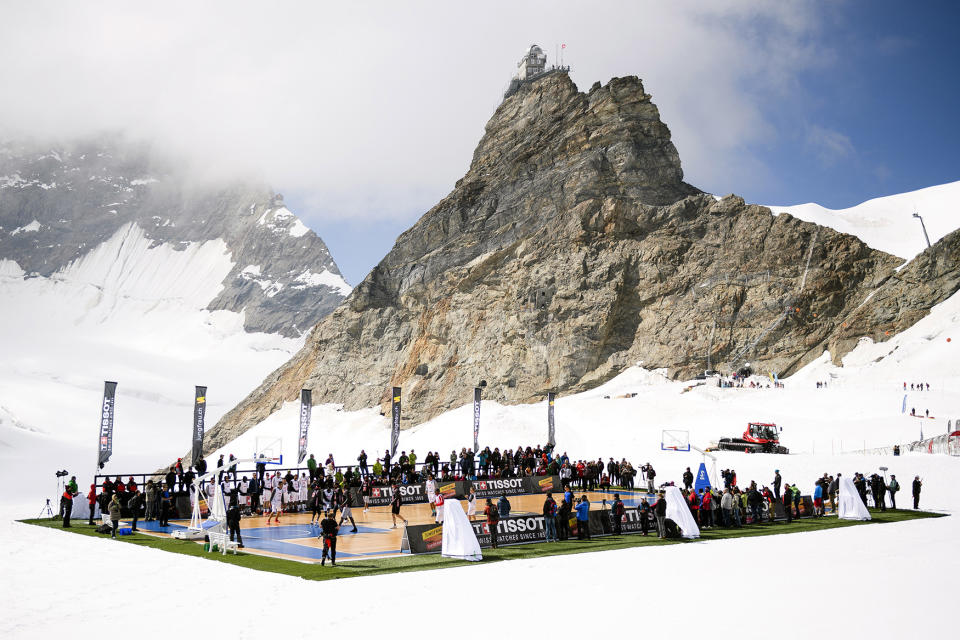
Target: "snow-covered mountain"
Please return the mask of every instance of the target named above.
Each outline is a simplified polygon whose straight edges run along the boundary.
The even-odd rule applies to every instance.
[[[839,210],[828,209],[813,203],[790,206],[769,206],[775,214],[788,213],[800,219],[832,228],[858,237],[871,247],[910,260],[926,248],[920,221],[913,217],[912,213],[918,213],[922,218],[931,243],[935,243],[949,233],[960,227],[960,214],[957,209],[960,204],[960,181],[873,199],[850,208]]]
[[[28,276],[53,277],[116,236],[145,239],[148,248],[165,245],[177,252],[196,242],[222,241],[230,264],[216,284],[220,288],[203,302],[207,309],[243,312],[245,329],[299,337],[340,303],[350,292],[324,242],[283,205],[283,197],[260,184],[243,181],[200,181],[184,173],[174,159],[157,156],[140,146],[109,138],[105,141],[85,142],[38,151],[36,146],[8,143],[0,146],[0,258],[15,261]],[[142,296],[157,295],[132,278],[137,266],[117,261],[106,278],[119,276]],[[168,283],[175,279],[189,280],[195,274],[178,272],[166,275]],[[125,247],[125,256],[134,248]]]
[[[216,420],[302,345],[302,334],[350,292],[322,240],[282,205],[282,199],[263,187],[241,183],[192,186],[170,166],[126,145],[90,143],[40,152],[7,144],[0,152],[0,466],[17,459],[42,476],[62,467],[78,473],[93,472],[99,404],[105,379],[119,382],[114,463],[128,470],[148,468],[181,453],[189,444],[194,384],[208,386],[208,420]]]

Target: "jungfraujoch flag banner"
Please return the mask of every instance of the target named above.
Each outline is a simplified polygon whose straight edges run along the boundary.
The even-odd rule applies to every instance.
[[[395,456],[398,449],[400,430],[401,404],[401,387],[393,387],[392,394],[392,420],[391,443],[391,456]]]
[[[479,447],[478,438],[480,422],[481,390],[481,387],[475,387],[474,392],[473,423],[473,428],[474,442],[473,446],[475,454],[479,452]]]
[[[312,394],[310,389],[302,389],[301,394],[300,424],[299,437],[298,466],[306,458],[307,452],[308,429],[310,425],[312,409]]]
[[[548,392],[548,436],[547,441],[549,446],[555,446],[555,427],[554,406],[556,393],[552,392]]]
[[[115,399],[117,382],[105,381],[104,386],[104,393],[101,407],[98,452],[98,466],[102,469],[104,465],[110,458],[112,454],[113,433],[115,410]]]
[[[192,459],[195,463],[202,458],[202,453],[204,434],[204,422],[206,402],[206,395],[207,387],[203,386],[195,386],[195,398],[193,428]]]

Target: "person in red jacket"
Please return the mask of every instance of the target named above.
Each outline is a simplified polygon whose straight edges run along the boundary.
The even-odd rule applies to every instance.
[[[708,490],[701,490],[703,494],[701,501],[700,512],[700,516],[701,526],[705,527],[709,527],[713,525],[712,516],[712,493]]]
[[[96,485],[91,483],[87,498],[89,507],[89,511],[88,524],[93,526],[94,522],[94,514],[95,512],[97,495],[96,490]]]
[[[128,479],[126,486],[127,491],[131,493],[137,493],[138,487],[132,475]]]
[[[690,492],[688,500],[691,513],[695,522],[700,526],[699,511],[700,502],[699,497],[695,489]]]

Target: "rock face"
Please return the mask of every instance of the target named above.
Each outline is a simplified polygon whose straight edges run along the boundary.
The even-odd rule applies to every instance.
[[[675,378],[711,369],[733,370],[750,361],[755,369],[786,375],[831,347],[836,358],[853,346],[853,336],[884,337],[908,326],[957,289],[956,233],[897,274],[901,260],[868,247],[859,240],[729,196],[719,200],[684,183],[678,154],[656,109],[637,77],[619,78],[580,94],[566,74],[555,74],[527,85],[505,100],[488,123],[468,172],[453,191],[398,239],[393,249],[341,306],[315,327],[302,351],[225,416],[210,435],[209,447],[223,445],[310,387],[315,403],[341,402],[349,409],[389,403],[390,386],[403,386],[405,428],[470,401],[473,387],[486,380],[484,396],[506,404],[538,401],[549,390],[574,393],[598,385],[638,361],[651,368],[666,367]]]
[[[235,266],[223,283],[223,290],[208,304],[211,310],[245,311],[245,328],[249,331],[266,331],[292,337],[301,335],[336,307],[350,291],[323,241],[283,206],[282,199],[263,186],[243,183],[190,186],[188,177],[178,175],[173,164],[158,160],[144,150],[114,139],[40,151],[31,145],[9,143],[0,147],[0,258],[14,260],[30,275],[49,276],[112,236],[123,225],[134,222],[156,243],[177,245],[220,238],[226,242]]]

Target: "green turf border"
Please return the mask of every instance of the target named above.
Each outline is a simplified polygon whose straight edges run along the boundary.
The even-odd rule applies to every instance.
[[[310,580],[326,580],[484,564],[513,560],[640,547],[680,544],[697,544],[714,540],[796,533],[942,517],[947,514],[921,511],[870,509],[873,520],[866,522],[843,520],[832,517],[803,519],[789,524],[782,522],[756,524],[737,529],[712,528],[702,531],[699,540],[661,540],[652,535],[645,537],[638,534],[598,537],[590,541],[571,540],[554,543],[535,543],[483,550],[483,561],[473,562],[444,558],[437,554],[416,555],[388,558],[345,561],[335,567],[304,563],[278,558],[245,553],[233,554],[207,553],[195,542],[158,537],[139,533],[120,537],[115,541],[95,532],[95,527],[75,520],[70,529],[63,529],[58,519],[27,519],[18,521],[26,524],[56,529],[69,533],[103,538],[104,544],[132,544],[239,566],[251,569],[295,576]]]

